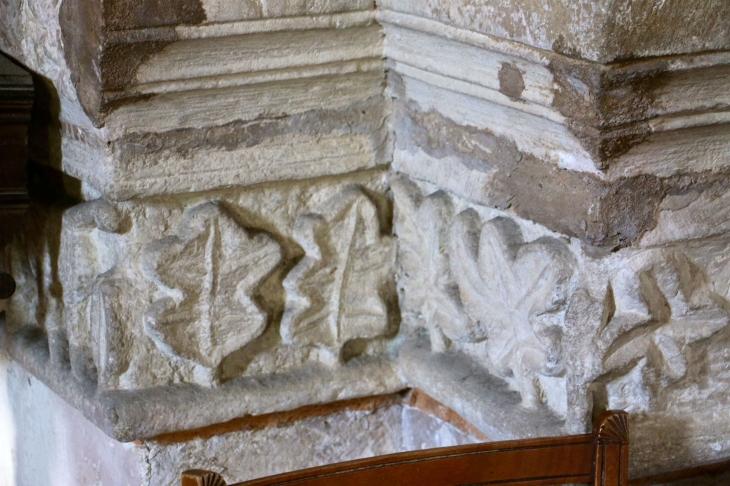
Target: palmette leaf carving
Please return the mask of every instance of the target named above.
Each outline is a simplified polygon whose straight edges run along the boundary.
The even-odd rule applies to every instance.
[[[150,307],[145,317],[145,329],[163,352],[190,360],[207,368],[216,368],[223,358],[242,347],[261,334],[266,326],[267,316],[252,299],[255,288],[281,261],[280,245],[264,233],[252,234],[238,223],[228,212],[215,203],[206,203],[187,210],[175,235],[155,241],[145,249],[145,273],[157,284],[159,297]]]
[[[466,210],[458,215],[451,231],[450,246],[450,260],[464,307],[471,319],[480,325],[487,340],[488,358],[495,374],[512,382],[522,395],[523,406],[537,405],[539,393],[535,375],[558,376],[563,372],[561,352],[562,329],[550,318],[565,307],[569,285],[573,272],[573,258],[563,243],[553,238],[544,237],[525,244],[519,227],[509,218],[495,218],[483,224],[475,210]]]
[[[309,214],[300,216],[295,223],[294,238],[305,251],[305,255],[284,279],[287,300],[281,326],[281,336],[286,344],[310,345],[331,351],[335,357],[339,348],[349,340],[374,338],[385,333],[389,327],[388,307],[385,295],[392,279],[395,245],[392,237],[382,234],[377,208],[371,199],[358,188],[350,188],[326,203],[321,214]]]
[[[448,230],[455,213],[450,197],[441,190],[424,198],[416,185],[405,178],[399,178],[393,182],[393,191],[396,196],[397,229],[399,240],[400,283],[403,289],[403,307],[406,312],[413,313],[431,332],[432,348],[440,352],[443,345],[439,337],[442,331],[450,340],[460,342],[484,339],[484,330],[468,318],[462,305],[457,284],[452,275],[448,255]]]

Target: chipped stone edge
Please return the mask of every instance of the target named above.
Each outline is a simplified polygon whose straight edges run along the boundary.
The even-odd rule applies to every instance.
[[[382,24],[389,24],[468,44],[488,50],[546,65],[554,58],[584,66],[601,67],[608,70],[618,67],[652,65],[653,59],[649,58],[638,58],[630,62],[604,64],[600,62],[578,58],[528,45],[523,43],[447,24],[440,21],[402,12],[384,9],[376,11],[376,20]],[[713,51],[705,53],[678,54],[674,56],[666,56],[675,58],[672,66],[676,69],[683,69],[690,65],[694,67],[707,67],[721,63],[730,63],[730,51]]]
[[[399,392],[407,387],[397,374],[390,359],[383,357],[354,360],[336,371],[322,366],[311,366],[289,373],[260,377],[243,377],[232,380],[216,388],[209,388],[188,384],[182,384],[131,391],[113,391],[99,392],[94,383],[83,383],[73,376],[69,364],[51,362],[47,338],[38,329],[9,334],[3,317],[0,321],[0,347],[13,359],[113,439],[123,442],[146,439],[167,433],[202,427],[249,415],[257,415],[292,410],[306,405],[321,404],[361,397]],[[379,377],[376,384],[371,380],[362,380],[363,376]]]
[[[730,65],[730,51],[678,55],[665,57],[660,60],[641,58],[625,62],[605,64],[576,58],[477,32],[409,14],[385,10],[377,12],[377,19],[382,25],[410,30],[422,35],[434,37],[479,48],[495,58],[507,57],[526,61],[537,69],[544,69],[556,64],[575,66],[574,71],[592,71],[597,74],[634,75],[651,77],[657,73],[690,72],[719,66]],[[581,126],[585,132],[599,128],[576,119],[549,104],[525,99],[515,100],[490,87],[483,83],[444,73],[456,72],[452,69],[443,68],[438,71],[423,67],[432,65],[428,61],[429,53],[423,53],[423,60],[416,59],[405,64],[397,57],[398,45],[389,42],[387,35],[385,52],[390,52],[388,66],[405,76],[412,77],[442,89],[468,95],[544,118],[557,123]],[[632,125],[638,124],[638,130],[653,132],[672,131],[688,128],[730,123],[730,113],[723,105],[710,108],[702,107],[695,113],[684,110],[676,113],[672,111],[645,119],[639,116],[620,124],[609,127],[606,134],[632,129]],[[677,97],[685,96],[680,86],[676,92]],[[726,92],[723,86],[719,96]]]

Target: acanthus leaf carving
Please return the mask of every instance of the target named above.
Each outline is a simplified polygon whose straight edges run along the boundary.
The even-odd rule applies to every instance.
[[[469,209],[459,214],[451,230],[450,261],[467,314],[480,325],[487,340],[487,353],[494,373],[510,381],[521,393],[523,406],[536,406],[539,400],[539,391],[535,375],[560,376],[563,371],[561,352],[562,329],[553,317],[565,307],[574,264],[572,255],[561,241],[553,238],[543,237],[525,244],[519,227],[510,219],[501,217],[482,223],[476,211]]]
[[[455,213],[451,198],[441,190],[423,198],[420,188],[404,176],[393,181],[392,189],[396,196],[396,213],[399,243],[399,255],[400,279],[403,290],[402,306],[405,312],[414,314],[430,330],[432,350],[442,351],[446,348],[441,332],[454,342],[475,341],[483,338],[483,330],[467,316],[461,301],[457,284],[452,275],[448,255],[448,230]]]
[[[384,295],[388,290],[394,258],[395,245],[392,237],[382,234],[378,210],[373,201],[360,189],[353,187],[336,196],[325,204],[322,214],[306,214],[297,218],[294,229],[295,240],[305,251],[305,255],[289,273],[284,281],[287,299],[281,326],[281,336],[286,344],[311,345],[327,351],[332,359],[336,359],[338,351],[346,342],[355,339],[370,339],[386,334],[390,324],[388,305]]]
[[[158,285],[158,297],[149,308],[145,317],[145,329],[162,351],[173,356],[182,357],[210,369],[216,368],[224,357],[241,348],[261,334],[267,323],[267,316],[252,299],[253,292],[263,279],[278,265],[281,259],[281,248],[274,239],[263,233],[254,233],[246,229],[226,210],[217,203],[208,202],[187,210],[175,234],[153,242],[146,247],[144,257],[144,272]]]

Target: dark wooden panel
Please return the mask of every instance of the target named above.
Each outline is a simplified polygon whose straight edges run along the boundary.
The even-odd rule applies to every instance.
[[[8,58],[0,54],[0,248],[4,247],[22,227],[28,204],[27,177],[28,143],[28,133],[34,96],[33,81],[31,75]],[[0,292],[0,298],[6,298],[9,290],[15,285],[4,285]],[[3,282],[9,282],[10,276],[2,275]]]

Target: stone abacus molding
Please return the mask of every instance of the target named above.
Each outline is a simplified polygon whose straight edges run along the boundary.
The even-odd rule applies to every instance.
[[[382,89],[384,64],[382,58],[382,31],[375,21],[372,2],[358,0],[314,5],[268,2],[263,11],[254,12],[233,3],[215,2],[216,6],[187,8],[185,1],[148,6],[125,3],[80,2],[69,0],[62,3],[60,28],[66,47],[66,61],[83,110],[94,123],[64,123],[65,153],[63,171],[90,183],[105,195],[115,199],[177,193],[341,174],[386,165],[389,155]]]

